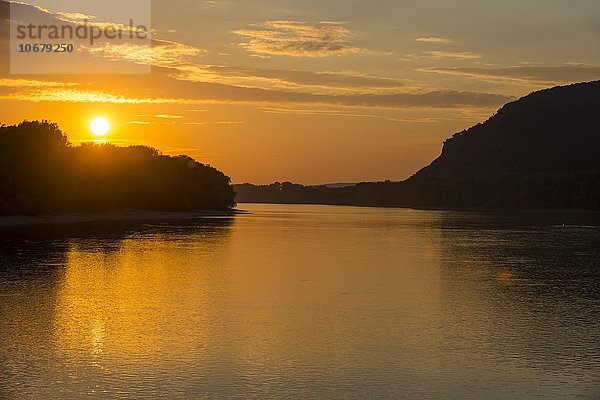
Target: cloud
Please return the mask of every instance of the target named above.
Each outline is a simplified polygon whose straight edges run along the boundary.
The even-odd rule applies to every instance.
[[[4,14],[8,15],[10,8],[10,15],[27,16],[27,22],[34,22],[38,25],[55,24],[59,21],[65,22],[74,26],[86,24],[90,27],[105,28],[110,26],[127,32],[131,31],[135,32],[137,31],[146,32],[130,25],[120,23],[110,22],[93,21],[98,17],[84,13],[65,11],[52,12],[47,9],[40,6],[18,1],[13,1],[7,2],[0,0],[2,17],[4,18]]]
[[[270,114],[299,115],[334,117],[374,118],[394,122],[417,124],[425,124],[438,123],[446,121],[450,121],[465,120],[469,121],[485,119],[489,115],[487,111],[485,112],[473,113],[463,109],[457,110],[450,112],[444,110],[442,116],[400,117],[392,117],[380,112],[375,113],[355,112],[331,108],[299,108],[277,107],[265,107],[260,110]]]
[[[371,76],[354,72],[316,72],[308,71],[212,65],[204,65],[193,62],[192,58],[202,56],[206,51],[195,47],[175,42],[160,40],[153,40],[152,46],[144,46],[129,44],[114,45],[110,44],[84,48],[90,53],[114,61],[124,60],[138,64],[173,69],[168,73],[176,79],[194,82],[205,82],[220,83],[243,87],[321,92],[331,89],[336,91],[363,92],[376,89],[380,92],[384,89],[395,90],[405,85],[407,81],[397,78]]]
[[[296,70],[286,70],[262,68],[253,68],[229,66],[213,66],[187,65],[170,75],[181,81],[218,83],[247,88],[257,88],[269,90],[295,91],[309,93],[335,94],[340,93],[390,93],[397,92],[407,84],[407,80],[396,78],[372,76],[353,72],[319,72]]]
[[[405,85],[406,80],[396,78],[371,76],[354,72],[318,72],[295,70],[290,70],[211,65],[203,65],[192,62],[192,58],[202,56],[206,51],[195,47],[175,42],[162,40],[153,40],[152,46],[145,46],[130,44],[108,44],[92,47],[82,47],[91,54],[111,60],[116,61],[124,60],[138,64],[175,69],[169,74],[177,79],[195,82],[209,82],[229,84],[236,86],[275,89],[314,91],[322,91],[327,88],[343,91],[352,91],[363,92],[375,89],[397,89]]]
[[[373,106],[398,108],[405,107],[441,107],[439,108],[471,106],[480,107],[489,107],[513,100],[512,98],[502,95],[472,92],[466,92],[450,90],[436,90],[431,92],[419,93],[406,93],[374,95],[369,94],[357,95],[339,96],[338,104],[357,106]],[[335,99],[330,100],[335,104]]]
[[[185,60],[188,58],[201,56],[205,51],[195,47],[175,42],[160,40],[153,40],[151,45],[137,45],[132,43],[118,44],[111,44],[107,43],[99,46],[89,47],[82,48],[91,54],[100,56],[112,60],[126,60],[137,64],[171,68],[183,66],[189,63]]]
[[[52,13],[48,10],[38,5],[30,4],[29,4],[25,2],[12,0],[5,0],[7,1],[2,0],[1,3],[3,3],[10,7],[17,6],[22,7],[20,6],[33,8],[36,12],[37,11],[41,12],[45,14],[50,14]]]
[[[163,104],[188,105],[190,109],[203,104],[243,104],[263,107],[302,106],[297,108],[318,109],[322,104],[334,107],[409,108],[491,108],[511,101],[511,97],[491,93],[469,92],[441,89],[425,89],[405,86],[407,81],[396,78],[371,76],[354,72],[320,72],[202,65],[192,58],[203,55],[203,50],[180,43],[154,39],[152,47],[127,45],[105,46],[91,50],[96,55],[112,60],[122,60],[156,67],[151,75],[111,76],[111,80],[69,76],[70,84],[54,83],[40,84],[39,81],[5,82],[5,87],[10,90],[1,92],[0,99],[21,101],[132,104]],[[240,34],[258,47],[265,46],[277,54],[302,54],[314,57],[360,51],[351,42],[352,34],[341,22],[321,22],[315,25],[290,21],[270,21]],[[64,78],[47,78],[60,81]]]
[[[186,118],[183,116],[155,116],[148,116],[153,117],[162,118],[162,121],[153,121],[137,120],[129,121],[128,124],[141,125],[158,125],[156,124],[165,125],[169,124],[172,125],[206,125],[210,124],[225,125],[237,125],[246,123],[241,121],[179,121],[179,118]],[[141,115],[139,117],[145,117],[147,116]]]
[[[41,90],[57,90],[76,86],[79,84],[73,83],[58,82],[50,81],[46,81],[23,79],[16,79],[0,78],[0,98],[6,98],[17,95],[22,92]]]
[[[194,105],[210,103],[215,104],[244,104],[255,105],[310,104],[317,105],[322,104],[349,107],[412,108],[447,108],[464,107],[487,108],[498,106],[512,100],[512,97],[495,94],[446,90],[438,90],[420,93],[373,94],[331,95],[238,88],[222,85],[181,83],[187,86],[183,88],[173,88],[173,96],[154,97],[150,96],[142,97],[129,96],[98,90],[58,89],[52,88],[31,90],[0,96],[0,99],[4,99],[37,102],[67,102],[90,103],[135,104],[161,104]],[[171,82],[171,86],[178,86]]]
[[[13,88],[32,88],[53,87],[57,88],[62,87],[76,86],[78,84],[74,83],[57,82],[49,81],[30,80],[24,79],[0,79],[0,87]]]
[[[466,51],[441,51],[438,50],[434,51],[429,51],[412,54],[407,55],[409,59],[419,59],[423,58],[442,59],[453,59],[460,60],[479,59],[483,57],[483,54],[474,52]]]
[[[261,111],[271,114],[298,115],[326,116],[339,116],[348,117],[371,118],[380,118],[379,116],[370,114],[363,114],[346,112],[338,110],[332,109],[296,109],[292,108],[272,107],[267,107],[265,108],[261,108]]]
[[[293,70],[260,69],[223,66],[214,66],[209,69],[221,76],[259,78],[273,79],[304,86],[314,86],[344,88],[397,88],[405,86],[406,80],[395,78],[371,76],[357,73],[345,72],[317,72]]]
[[[239,45],[252,54],[282,55],[296,57],[323,57],[345,55],[359,52],[361,50],[354,46],[351,41],[353,34],[339,22],[323,22],[311,25],[306,23],[293,21],[269,21],[256,25],[254,29],[244,29],[232,32],[248,40]]]
[[[79,23],[88,20],[88,21],[97,18],[93,15],[90,15],[81,13],[65,12],[56,12],[55,15],[61,19],[67,22]]]
[[[430,43],[451,43],[454,41],[451,39],[439,37],[421,37],[414,40],[417,42]]]
[[[188,122],[182,122],[177,124],[184,125],[205,125],[209,124],[226,125],[234,125],[245,124],[245,122],[243,121],[192,121]]]
[[[433,123],[437,123],[441,121],[451,120],[453,119],[448,118],[430,117],[410,118],[407,117],[403,118],[387,118],[387,120],[392,122],[411,123],[428,124]]]
[[[419,69],[422,72],[445,74],[459,76],[464,76],[486,81],[499,82],[497,81],[521,84],[537,84],[550,85],[554,84],[596,80],[600,79],[600,67],[578,64],[573,65],[553,66],[516,66],[497,68],[440,68],[436,67]]]
[[[49,89],[47,90],[42,89],[26,92],[21,92],[8,95],[0,96],[0,100],[14,100],[36,102],[57,102],[80,103],[102,103],[125,104],[186,104],[185,99],[173,98],[138,98],[114,94],[104,91],[69,89]],[[187,104],[194,104],[193,100]]]
[[[163,119],[182,119],[186,117],[182,115],[160,114],[152,115],[147,115],[141,114],[137,116],[140,117],[147,117]]]

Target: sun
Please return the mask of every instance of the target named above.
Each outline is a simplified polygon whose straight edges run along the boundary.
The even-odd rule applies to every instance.
[[[103,136],[105,135],[109,132],[110,128],[110,124],[109,122],[106,118],[100,117],[93,119],[90,125],[90,129],[93,134],[97,136]]]

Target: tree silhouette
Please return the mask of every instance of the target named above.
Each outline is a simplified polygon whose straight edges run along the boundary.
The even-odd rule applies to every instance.
[[[29,214],[43,214],[57,212],[73,212],[102,211],[121,209],[134,209],[172,211],[187,211],[205,209],[223,210],[235,205],[235,196],[229,177],[212,167],[202,164],[187,156],[174,157],[163,155],[156,149],[145,146],[120,147],[109,144],[88,143],[73,147],[56,124],[45,121],[26,121],[14,126],[0,126],[0,215]]]

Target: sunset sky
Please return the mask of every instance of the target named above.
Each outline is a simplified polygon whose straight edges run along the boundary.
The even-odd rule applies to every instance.
[[[2,1],[0,100],[0,123],[13,124],[29,118],[56,121],[74,143],[95,139],[88,126],[95,117],[105,117],[113,127],[104,140],[120,145],[139,143],[155,146],[168,155],[184,153],[224,171],[235,182],[267,183],[288,180],[305,184],[405,179],[438,155],[444,138],[485,119],[503,104],[537,89],[562,84],[600,79],[600,2],[596,0],[439,0],[435,1],[269,0],[153,0],[152,5],[153,52],[117,46],[90,50],[88,56],[121,63],[152,64],[151,75],[20,75],[8,73],[9,46],[8,7]],[[77,9],[60,9],[69,2],[48,0],[29,2],[40,8],[19,5],[43,16],[77,23],[80,14],[94,16],[95,22],[111,22],[81,1]]]

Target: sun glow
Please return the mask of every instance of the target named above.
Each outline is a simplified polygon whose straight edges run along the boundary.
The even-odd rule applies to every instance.
[[[98,117],[93,120],[90,125],[90,129],[93,134],[97,136],[103,136],[107,134],[109,132],[110,128],[110,124],[106,118]]]

